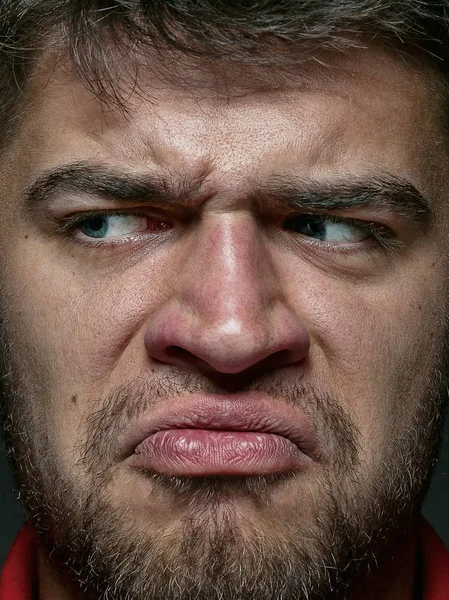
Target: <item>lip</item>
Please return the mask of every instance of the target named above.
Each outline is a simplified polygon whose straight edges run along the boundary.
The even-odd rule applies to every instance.
[[[247,476],[302,471],[309,466],[311,462],[320,460],[319,448],[313,428],[308,418],[299,408],[257,392],[248,392],[243,394],[217,395],[192,395],[167,399],[148,410],[128,433],[124,447],[125,456],[132,467],[166,475],[191,477],[200,476],[234,475]]]

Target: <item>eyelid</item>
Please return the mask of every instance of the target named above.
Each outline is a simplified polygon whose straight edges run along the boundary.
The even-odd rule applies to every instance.
[[[299,217],[322,217],[334,223],[339,223],[369,231],[374,230],[381,230],[393,235],[393,230],[387,225],[381,222],[377,222],[372,219],[364,219],[356,217],[349,217],[345,215],[319,211],[314,211],[308,210],[289,214],[285,219],[284,222]]]
[[[69,215],[68,215],[57,220],[59,221],[57,228],[61,233],[67,233],[78,226],[84,221],[99,216],[103,217],[124,216],[137,216],[165,220],[169,220],[161,214],[154,214],[158,212],[147,208],[141,209],[131,209],[122,209],[88,210]]]
[[[292,218],[302,216],[321,216],[338,223],[344,223],[354,227],[359,227],[371,234],[367,240],[358,242],[328,242],[319,240],[297,233],[297,239],[302,238],[302,243],[329,253],[346,255],[384,250],[384,251],[397,249],[403,245],[391,228],[386,225],[371,220],[350,217],[328,212],[308,210],[292,213],[282,219],[283,223]],[[156,233],[159,237],[162,230],[155,232],[141,232],[124,236],[120,238],[100,239],[83,239],[76,235],[74,231],[83,221],[92,217],[103,216],[144,216],[148,218],[173,223],[173,219],[164,215],[156,208],[139,206],[134,208],[99,209],[80,211],[56,219],[55,233],[64,236],[66,240],[91,249],[106,247],[122,246],[127,242],[148,239]]]
[[[398,239],[393,230],[385,224],[376,222],[372,220],[366,220],[354,217],[349,217],[338,214],[314,211],[304,211],[291,214],[284,220],[284,224],[289,220],[298,217],[310,216],[311,217],[321,216],[325,219],[328,218],[330,222],[345,224],[352,227],[358,228],[370,234],[369,239],[356,242],[329,242],[313,238],[304,234],[296,232],[297,239],[308,245],[327,252],[347,254],[352,254],[372,250],[376,248],[380,250],[392,250],[397,249],[403,246],[402,242]]]

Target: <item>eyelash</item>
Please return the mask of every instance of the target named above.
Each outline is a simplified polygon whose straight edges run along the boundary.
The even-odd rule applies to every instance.
[[[394,250],[401,246],[401,242],[395,237],[393,231],[388,227],[382,224],[324,213],[293,213],[283,219],[283,227],[285,231],[290,231],[284,227],[288,221],[301,216],[315,216],[319,215],[326,216],[329,221],[334,223],[343,224],[366,231],[368,240],[357,243],[335,243],[318,240],[300,233],[292,231],[290,233],[300,239],[303,243],[329,253],[338,253],[346,255],[369,252],[374,249],[383,250]],[[92,250],[99,248],[112,247],[121,245],[125,242],[134,240],[145,236],[159,234],[165,231],[142,233],[115,240],[84,240],[75,236],[75,229],[81,225],[87,219],[99,216],[105,217],[139,215],[149,216],[143,211],[113,211],[109,210],[103,211],[99,210],[80,213],[63,218],[56,224],[56,233],[64,236],[67,242],[71,242]],[[168,220],[159,215],[149,217],[162,221]]]
[[[125,211],[121,210],[98,210],[96,211],[88,211],[65,217],[59,220],[56,224],[56,233],[65,237],[67,241],[82,245],[91,248],[109,246],[107,247],[123,244],[123,241],[134,240],[139,237],[142,237],[146,234],[142,233],[134,235],[130,235],[119,240],[105,240],[95,241],[92,237],[92,241],[85,241],[75,236],[75,229],[81,225],[85,221],[91,218],[98,217],[131,216],[146,217],[163,222],[168,222],[169,220],[159,215],[149,215],[146,211],[132,210]],[[156,232],[147,232],[146,236],[150,234]],[[160,232],[164,232],[164,228],[161,228]]]
[[[393,231],[388,227],[379,223],[325,213],[313,212],[308,213],[307,212],[290,214],[284,221],[284,227],[287,222],[301,216],[324,216],[330,223],[343,224],[362,230],[367,233],[367,239],[358,243],[333,243],[315,239],[296,232],[297,237],[310,246],[318,247],[327,252],[349,254],[372,251],[373,249],[386,250],[393,250],[402,246],[401,242],[395,236]],[[296,235],[293,230],[291,235]]]

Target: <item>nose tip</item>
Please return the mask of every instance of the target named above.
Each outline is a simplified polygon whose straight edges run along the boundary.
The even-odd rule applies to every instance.
[[[302,323],[291,315],[284,315],[284,319],[278,319],[275,328],[268,314],[264,325],[256,322],[249,323],[244,327],[234,322],[219,326],[209,326],[193,318],[189,319],[186,315],[173,312],[152,325],[147,331],[145,337],[145,344],[148,354],[157,361],[182,368],[194,369],[205,373],[236,374],[254,369],[267,371],[301,362],[307,356],[310,345],[309,335]]]

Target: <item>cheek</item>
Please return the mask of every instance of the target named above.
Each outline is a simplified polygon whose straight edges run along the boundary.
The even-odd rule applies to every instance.
[[[445,322],[446,308],[441,299],[447,297],[443,285],[444,277],[413,279],[408,272],[406,277],[399,276],[381,285],[366,285],[348,286],[337,281],[327,281],[327,286],[319,283],[309,288],[310,326],[314,342],[311,352],[311,370],[319,387],[330,391],[352,418],[360,433],[360,443],[364,456],[374,465],[392,446],[391,441],[412,426],[421,402],[429,396],[442,355],[446,328]]]
[[[16,347],[25,361],[27,356],[33,355],[37,363],[49,366],[44,370],[50,373],[50,387],[56,388],[67,383],[101,389],[111,378],[121,358],[135,342],[140,330],[152,311],[164,301],[164,286],[160,276],[161,268],[160,261],[147,260],[144,265],[133,266],[121,272],[93,267],[84,267],[75,259],[55,260],[54,255],[43,256],[37,245],[36,251],[19,252],[13,272],[21,277],[7,278],[4,287],[10,291],[6,309]],[[141,354],[144,348],[142,341]]]
[[[162,301],[163,288],[160,284],[157,265],[147,264],[145,281],[132,268],[123,276],[98,276],[93,272],[81,271],[66,263],[55,261],[54,256],[43,255],[41,247],[32,243],[19,249],[9,262],[15,268],[5,269],[4,288],[9,292],[3,300],[7,334],[13,348],[13,356],[26,396],[27,409],[38,422],[44,423],[48,433],[42,443],[55,445],[57,455],[71,463],[74,459],[73,450],[83,438],[86,418],[100,406],[104,395],[148,368],[144,348],[142,326],[152,308]]]

